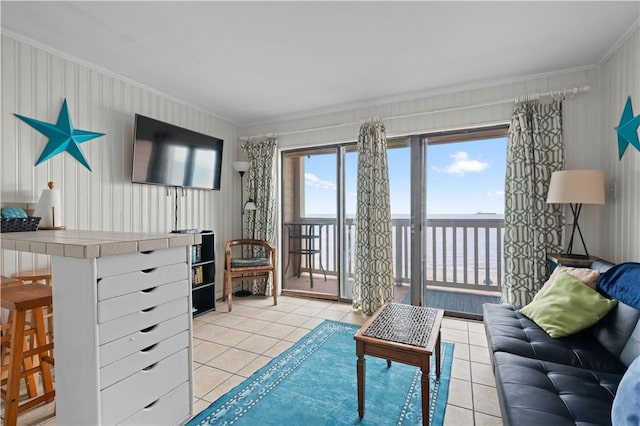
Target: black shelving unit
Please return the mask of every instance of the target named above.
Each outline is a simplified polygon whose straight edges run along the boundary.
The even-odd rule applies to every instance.
[[[191,249],[192,279],[192,309],[193,317],[216,309],[215,308],[215,238],[213,232],[209,231],[201,231],[202,243],[198,245],[193,245]]]

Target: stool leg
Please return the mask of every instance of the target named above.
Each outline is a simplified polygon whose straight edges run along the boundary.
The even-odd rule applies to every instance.
[[[37,396],[37,374],[31,374],[33,375],[26,376],[25,379],[28,395],[31,398]],[[25,335],[23,338],[23,352],[26,352],[36,347],[36,343],[35,336],[29,336],[31,337]],[[25,371],[31,369],[34,365],[32,357],[24,357],[22,361],[23,365]],[[31,338],[31,343],[28,342]]]
[[[43,389],[45,394],[52,392],[54,390],[50,363],[44,360],[49,351],[38,352],[38,356],[42,372],[42,377]],[[43,313],[43,308],[37,308],[33,310],[36,324],[36,337],[38,346],[43,348],[47,343],[47,339]],[[54,396],[45,400],[48,402],[54,401]]]
[[[12,338],[11,329],[13,322],[14,312],[10,311],[7,320],[9,328],[8,330],[9,334],[4,337],[5,345],[2,346],[2,378],[3,380],[8,377],[9,362],[11,357],[12,350],[11,347],[12,343],[10,339]],[[24,377],[28,396],[31,398],[37,396],[37,373]],[[22,351],[26,352],[35,347],[35,341],[32,334],[31,336],[24,332],[23,339]],[[32,357],[22,357],[22,365],[25,371],[30,369],[34,366]],[[27,322],[25,313],[25,324]],[[4,346],[8,343],[8,347]]]
[[[12,326],[12,335],[13,343],[9,363],[5,411],[4,421],[6,426],[11,426],[16,425],[18,412],[22,358],[22,352],[17,346],[17,342],[24,343],[24,332],[26,311],[15,311]]]

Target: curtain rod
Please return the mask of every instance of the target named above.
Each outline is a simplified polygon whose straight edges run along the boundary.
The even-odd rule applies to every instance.
[[[408,118],[433,114],[492,106],[508,103],[517,103],[521,101],[536,99],[540,97],[553,96],[568,96],[572,97],[579,93],[586,92],[591,89],[590,85],[584,85],[571,88],[565,88],[541,93],[533,92],[528,94],[491,102],[471,105],[463,105],[413,113],[386,117],[379,116],[388,120]],[[239,138],[243,141],[263,137],[291,135],[350,126],[362,123],[369,119],[361,119],[361,120],[331,125],[302,129],[293,131],[276,133],[272,132],[266,134]]]

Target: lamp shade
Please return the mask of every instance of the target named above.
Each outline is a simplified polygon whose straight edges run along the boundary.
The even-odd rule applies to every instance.
[[[248,200],[245,204],[244,206],[244,210],[257,210],[257,208],[253,200]]]
[[[247,172],[250,166],[250,163],[246,161],[237,161],[232,163],[232,165],[235,171],[242,173]]]
[[[551,179],[547,196],[547,203],[566,204],[574,203],[579,204],[605,204],[604,175],[602,171],[596,170],[565,170],[553,172]]]

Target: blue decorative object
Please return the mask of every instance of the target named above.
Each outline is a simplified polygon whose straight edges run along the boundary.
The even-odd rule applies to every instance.
[[[22,209],[17,207],[6,207],[1,210],[0,216],[3,218],[27,218],[28,216],[26,212]]]
[[[92,170],[82,151],[79,146],[79,144],[104,135],[104,133],[100,133],[83,130],[74,129],[68,113],[67,103],[65,98],[58,119],[55,125],[16,114],[14,115],[50,139],[35,164],[35,166],[64,151],[68,152],[90,171]]]
[[[638,129],[640,126],[640,115],[634,117],[632,108],[631,97],[629,96],[627,100],[617,129],[618,139],[619,160],[621,160],[629,144],[633,145],[640,152],[640,141],[638,135]]]
[[[636,309],[640,310],[640,263],[630,262],[626,262],[615,265],[604,273],[600,275],[597,282],[597,286],[609,296],[622,302]]]
[[[619,384],[612,406],[612,425],[636,426],[640,425],[640,357],[638,357],[630,365]]]

